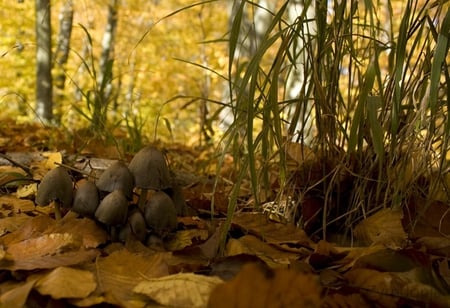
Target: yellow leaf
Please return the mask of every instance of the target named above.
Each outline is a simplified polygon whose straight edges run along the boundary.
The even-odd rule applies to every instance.
[[[208,301],[210,294],[215,287],[223,282],[219,277],[211,277],[189,273],[181,273],[156,279],[151,279],[140,283],[132,290],[136,293],[143,294],[162,305],[174,307],[205,307]]]
[[[83,298],[87,296],[95,290],[97,285],[94,276],[91,272],[67,267],[58,267],[36,282],[36,288],[42,295],[50,295],[53,299],[67,298]]]
[[[45,167],[49,170],[50,170],[57,167],[58,165],[62,163],[62,154],[59,152],[54,152],[50,153],[43,153],[43,156],[48,158],[47,159],[45,162]]]

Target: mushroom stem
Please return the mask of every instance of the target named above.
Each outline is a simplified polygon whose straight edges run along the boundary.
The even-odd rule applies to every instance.
[[[110,236],[112,242],[117,242],[119,241],[119,237],[120,229],[118,226],[109,226]]]
[[[148,190],[144,188],[142,188],[139,196],[138,207],[141,211],[144,211],[146,201],[148,192]]]
[[[52,201],[54,208],[55,219],[57,220],[61,220],[62,216],[61,217],[60,203],[57,201]]]

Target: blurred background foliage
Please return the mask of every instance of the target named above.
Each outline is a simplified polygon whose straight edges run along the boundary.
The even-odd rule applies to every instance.
[[[111,115],[110,122],[125,127],[131,125],[143,135],[153,139],[156,122],[159,115],[158,138],[191,144],[198,141],[199,99],[180,98],[185,96],[202,98],[206,97],[220,99],[222,82],[217,75],[188,63],[199,63],[219,72],[224,70],[227,63],[226,42],[216,42],[225,35],[228,21],[226,3],[221,1],[191,7],[165,19],[164,17],[196,2],[187,0],[159,1],[136,1],[118,1],[118,24],[113,56],[114,61],[113,72],[114,98],[109,107]],[[0,103],[4,111],[1,117],[13,117],[21,121],[29,121],[34,119],[35,79],[35,39],[34,20],[35,16],[34,1],[2,1],[0,29],[2,33],[0,48],[2,55],[0,59],[4,75],[0,82]],[[111,1],[73,1],[74,14],[72,35],[68,63],[62,68],[67,79],[63,95],[56,100],[54,111],[56,120],[63,126],[73,130],[88,126],[90,122],[77,111],[86,111],[87,105],[78,91],[88,92],[93,86],[94,80],[85,67],[97,66],[102,48],[102,39],[105,31],[108,6]],[[59,24],[59,12],[66,1],[51,1],[53,40],[55,48]],[[88,35],[93,41],[89,47]],[[60,69],[55,65],[53,71]],[[88,55],[92,51],[93,59]]]

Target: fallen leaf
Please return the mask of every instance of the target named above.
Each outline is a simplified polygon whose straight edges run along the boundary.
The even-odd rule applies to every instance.
[[[243,229],[247,233],[252,234],[271,244],[277,245],[291,241],[295,242],[297,245],[301,245],[308,248],[314,249],[316,245],[307,235],[303,230],[298,228],[291,224],[274,223],[267,218],[264,214],[258,213],[236,213],[233,217],[232,223],[234,227]]]
[[[212,292],[208,303],[208,307],[220,308],[223,307],[269,307],[273,308],[282,307],[320,307],[322,302],[321,288],[317,276],[298,272],[294,270],[282,269],[271,270],[254,263],[250,263],[245,265],[236,277],[228,282],[218,285]]]
[[[356,226],[354,231],[355,237],[369,244],[382,244],[390,248],[401,248],[406,246],[407,235],[402,226],[402,220],[403,214],[401,210],[383,209],[365,219]]]
[[[23,199],[19,199],[15,196],[11,195],[2,195],[4,196],[0,196],[0,211],[6,210],[10,210],[14,216],[14,214],[16,214],[24,212],[31,212],[35,210],[35,206],[33,202],[34,201]],[[5,216],[11,216],[9,215],[2,215]]]
[[[285,148],[286,153],[288,158],[294,161],[299,165],[300,165],[307,161],[314,161],[318,159],[312,149],[308,146],[301,143],[291,142],[287,142]]]
[[[398,298],[391,296],[394,284],[400,284],[400,280],[396,279],[391,273],[384,273],[369,269],[353,269],[343,275],[350,286],[359,289],[360,291],[371,303],[376,304],[381,307],[397,307]]]
[[[36,195],[37,191],[37,187],[38,187],[37,183],[32,183],[30,184],[21,186],[17,189],[16,194],[15,194],[17,198],[30,198]]]
[[[70,298],[82,298],[86,297],[96,289],[97,284],[93,274],[87,271],[66,267],[58,267],[37,281],[35,287],[42,295],[50,295],[53,299]]]
[[[6,252],[11,260],[11,262],[4,262],[0,263],[0,269],[17,270],[28,270],[53,268],[61,266],[68,266],[78,264],[93,259],[99,252],[94,249],[86,250],[82,249],[82,238],[68,233],[53,233],[43,235],[19,242],[10,244],[7,248]]]
[[[167,250],[172,251],[180,250],[187,247],[206,241],[208,238],[208,230],[194,229],[186,230],[177,231],[173,239],[170,240],[165,246]]]
[[[432,254],[437,255],[448,257],[450,254],[450,238],[442,236],[436,237],[431,237],[425,236],[416,240],[416,242],[426,248],[427,251]]]
[[[85,248],[95,248],[102,244],[106,243],[108,236],[105,230],[99,226],[96,222],[91,219],[85,218],[80,219],[70,214],[73,212],[69,212],[62,220],[55,224],[46,231],[45,234],[60,233],[65,233],[70,234],[75,237],[78,237],[82,239],[82,246]]]
[[[332,293],[325,295],[324,300],[323,307],[335,308],[346,307],[370,307],[370,303],[360,294],[356,293],[350,294],[346,294]]]
[[[264,266],[267,266],[267,264],[255,255],[243,254],[229,256],[219,260],[216,260],[210,265],[211,269],[211,275],[217,276],[226,281],[227,281],[235,277],[240,271],[245,264],[252,263],[258,263]]]
[[[30,279],[25,282],[18,283],[16,287],[10,289],[4,293],[0,297],[0,307],[26,307],[26,302],[29,294],[35,285],[36,279]]]
[[[238,239],[230,239],[227,244],[226,251],[227,256],[237,255],[242,254],[249,254],[257,256],[260,258],[272,268],[282,267],[286,267],[290,264],[292,260],[296,259],[300,256],[295,253],[280,250],[268,244],[256,237],[251,235],[246,235]]]
[[[43,153],[42,155],[47,158],[43,163],[46,169],[50,170],[59,166],[62,162],[63,158],[61,153],[59,152],[50,152],[46,153]]]
[[[1,242],[8,247],[14,243],[22,242],[20,241],[31,239],[35,237],[41,236],[45,230],[46,230],[50,227],[55,224],[55,220],[51,219],[49,216],[41,215],[32,218],[22,225],[12,233],[7,234],[1,238]]]
[[[81,247],[82,241],[80,237],[67,233],[52,233],[50,234],[46,234],[39,237],[13,244],[7,247],[7,252],[12,255],[14,260],[21,259],[25,259],[36,256],[54,255],[58,253],[62,253],[68,251],[73,251],[77,250]]]
[[[11,217],[7,217],[0,219],[0,237],[8,233],[10,233],[16,231],[22,225],[31,219],[32,219],[30,216],[26,215],[19,215]]]
[[[217,277],[211,277],[189,273],[181,273],[156,279],[150,279],[139,283],[133,290],[135,293],[144,294],[161,305],[175,307],[205,307],[208,301],[209,296],[212,290],[218,285],[224,281]]]
[[[140,282],[148,278],[154,278],[168,275],[168,268],[165,262],[162,254],[148,255],[144,255],[134,254],[125,249],[121,249],[113,253],[106,257],[99,258],[94,265],[90,265],[87,269],[96,273],[99,286],[98,293],[93,296],[103,295],[107,303],[123,306],[127,306],[132,299],[132,289]]]

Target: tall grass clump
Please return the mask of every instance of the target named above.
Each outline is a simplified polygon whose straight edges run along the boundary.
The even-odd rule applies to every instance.
[[[304,9],[293,22],[287,20],[289,0],[272,12],[272,20],[254,54],[236,64],[232,57],[238,46],[238,38],[244,12],[259,6],[254,2],[242,0],[229,32],[229,90],[232,95],[229,103],[234,108],[234,122],[224,135],[224,148],[241,159],[234,160],[239,171],[230,200],[228,222],[235,210],[241,184],[244,179],[250,179],[255,205],[260,206],[268,195],[261,192],[272,191],[279,200],[290,200],[289,219],[301,224],[309,233],[325,237],[329,231],[349,233],[357,222],[381,208],[399,209],[418,199],[429,203],[437,198],[450,200],[445,175],[448,171],[447,153],[449,149],[448,87],[449,73],[447,62],[450,13],[439,2],[421,1],[408,1],[402,5],[392,1],[305,1]],[[287,97],[289,74],[298,67],[298,57],[302,57],[303,77],[296,98]],[[295,140],[304,160],[292,159],[289,154]],[[315,12],[313,20],[305,13],[309,7]],[[275,182],[270,177],[275,168],[279,178]],[[306,31],[304,27],[312,25],[315,31]]]

